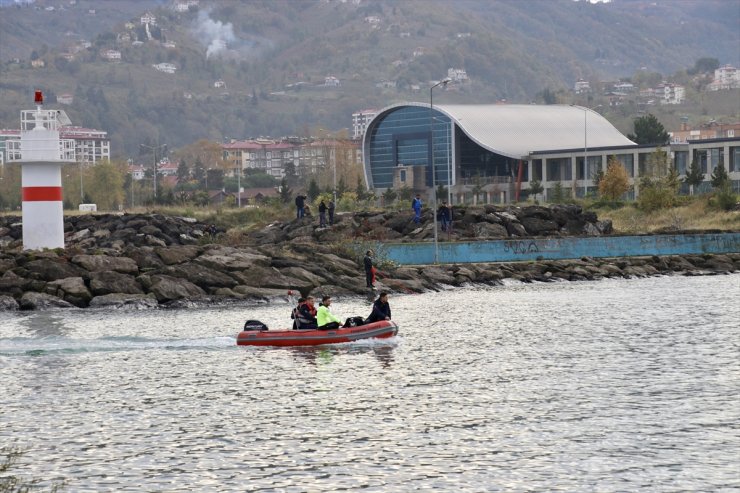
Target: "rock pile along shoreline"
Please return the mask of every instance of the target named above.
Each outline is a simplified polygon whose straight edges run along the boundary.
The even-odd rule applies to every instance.
[[[207,232],[207,225],[188,218],[150,214],[72,216],[65,218],[65,250],[22,251],[20,218],[0,217],[0,310],[30,310],[61,307],[126,307],[135,308],[178,307],[237,300],[256,303],[288,301],[288,290],[318,296],[328,293],[335,297],[368,295],[361,260],[363,252],[381,242],[430,241],[433,236],[432,212],[427,210],[421,225],[412,222],[412,212],[369,212],[340,214],[330,228],[318,228],[315,219],[308,218],[273,224],[239,237],[222,233],[213,241]],[[521,281],[588,280],[682,274],[701,275],[740,271],[740,252],[724,255],[685,255],[600,259],[586,257],[574,260],[400,267],[384,264],[381,256],[378,288],[397,293],[418,293],[471,284],[497,285],[507,278]],[[483,206],[456,210],[454,240],[482,240],[527,237],[596,236],[614,233],[610,221],[599,221],[594,213],[582,211],[579,206],[521,207]]]

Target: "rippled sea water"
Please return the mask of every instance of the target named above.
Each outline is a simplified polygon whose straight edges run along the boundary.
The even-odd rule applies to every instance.
[[[257,318],[276,328],[289,325],[289,305],[223,307],[172,311],[63,311],[0,314],[0,445],[17,444],[28,451],[13,472],[27,477],[67,480],[67,491],[421,491],[728,491],[740,489],[740,274],[706,277],[668,277],[454,289],[437,293],[390,297],[394,318],[401,326],[396,338],[313,348],[252,348],[235,346],[235,335],[246,318]],[[369,313],[369,300],[334,300],[333,311],[343,317]]]

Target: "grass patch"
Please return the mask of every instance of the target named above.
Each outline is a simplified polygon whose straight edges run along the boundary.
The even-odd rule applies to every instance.
[[[649,212],[641,211],[631,204],[615,209],[609,208],[593,207],[592,210],[596,212],[600,220],[608,219],[612,221],[616,233],[639,234],[668,231],[705,230],[740,230],[740,212],[734,211],[721,211],[710,205],[708,197],[697,197],[690,201],[676,207]]]

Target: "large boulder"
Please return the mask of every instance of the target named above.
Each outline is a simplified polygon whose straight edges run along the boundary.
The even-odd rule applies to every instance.
[[[73,308],[74,305],[57,297],[45,293],[31,292],[25,292],[21,298],[19,305],[22,310],[38,310],[52,308]]]
[[[95,297],[114,293],[127,294],[143,294],[144,292],[141,286],[132,276],[113,271],[100,271],[90,273],[90,289]]]
[[[44,290],[48,294],[61,298],[79,307],[83,307],[87,306],[92,297],[82,277],[71,277],[63,279],[48,282]]]
[[[194,245],[183,245],[179,246],[161,247],[154,249],[157,254],[165,264],[170,265],[179,264],[190,261],[197,257],[201,252],[201,247]]]
[[[162,269],[162,273],[171,276],[186,279],[192,283],[197,285],[204,289],[224,287],[230,288],[236,286],[238,283],[234,278],[228,275],[195,263],[187,263],[183,264],[170,266]]]
[[[475,236],[479,238],[508,238],[508,232],[505,226],[498,224],[486,222],[481,222],[473,225],[473,231]]]
[[[535,236],[550,234],[558,231],[558,224],[556,221],[543,219],[534,215],[522,217],[521,222],[525,229],[530,235]]]
[[[134,294],[112,293],[95,297],[90,301],[89,306],[93,308],[115,308],[138,309],[146,309],[158,307],[158,302],[154,294]]]
[[[40,279],[46,281],[52,281],[64,278],[82,276],[85,272],[76,265],[71,264],[64,260],[58,259],[45,258],[43,259],[35,260],[25,263],[23,267],[28,271],[27,277],[34,279]]]
[[[19,309],[19,305],[17,301],[12,296],[4,295],[0,295],[0,311],[14,311]]]
[[[138,265],[133,259],[126,257],[115,257],[104,255],[77,255],[72,258],[72,262],[91,272],[98,271],[114,271],[127,274],[138,274]]]
[[[153,275],[151,278],[151,285],[150,292],[155,296],[159,303],[163,303],[175,300],[199,298],[205,296],[205,292],[201,288],[185,279],[164,275]]]
[[[207,252],[198,257],[194,262],[219,271],[238,270],[248,269],[253,265],[258,264],[266,266],[270,264],[271,259],[266,256],[250,250],[238,250],[234,248],[224,247],[219,249],[215,249]]]

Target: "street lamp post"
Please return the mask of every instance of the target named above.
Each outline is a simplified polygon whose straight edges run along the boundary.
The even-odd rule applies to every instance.
[[[80,194],[81,199],[80,203],[84,203],[84,195],[83,178],[82,165],[82,161],[80,161],[79,165],[80,185]]]
[[[152,150],[153,154],[153,168],[154,174],[153,181],[154,199],[155,203],[157,199],[157,151],[161,148],[166,150],[168,144],[163,144],[154,146],[150,146],[145,144],[140,144],[140,146]]]
[[[588,112],[596,109],[602,107],[602,105],[597,105],[591,108],[584,108],[584,179],[587,179],[588,166],[587,161],[588,152],[587,135],[587,118]],[[574,199],[576,198],[574,189]]]
[[[430,142],[431,164],[432,183],[433,193],[433,209],[434,239],[434,263],[439,264],[438,239],[438,227],[436,217],[437,208],[436,185],[436,174],[434,152],[434,129],[433,106],[433,89],[441,85],[445,86],[452,80],[449,78],[445,78],[430,87],[430,108],[429,112],[430,128]]]

